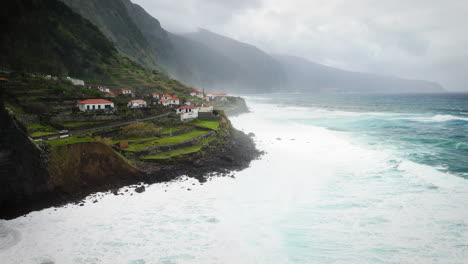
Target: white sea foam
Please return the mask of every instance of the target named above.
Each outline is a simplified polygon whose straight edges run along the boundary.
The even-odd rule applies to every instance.
[[[445,122],[455,120],[468,121],[468,117],[464,117],[451,115],[443,115],[440,114],[436,115],[427,117],[423,116],[406,118],[400,118],[403,119],[407,119],[420,122]]]
[[[10,221],[3,221],[3,227],[22,235],[18,242],[0,253],[1,264],[20,263],[259,263],[360,263],[446,263],[463,264],[467,258],[468,224],[468,185],[464,179],[406,160],[384,150],[370,150],[354,141],[352,135],[311,126],[292,120],[297,115],[306,119],[310,111],[278,107],[267,104],[252,104],[253,113],[233,118],[235,126],[249,132],[255,132],[258,146],[268,153],[259,160],[252,162],[251,167],[235,174],[235,178],[215,178],[202,185],[192,179],[173,183],[151,185],[144,193],[120,196],[108,195],[95,205],[90,198],[84,207],[70,206],[56,210],[49,209]]]

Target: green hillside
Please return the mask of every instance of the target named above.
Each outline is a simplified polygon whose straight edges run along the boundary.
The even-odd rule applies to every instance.
[[[129,87],[137,90],[184,93],[188,88],[165,74],[156,70],[146,68],[119,54],[112,43],[101,33],[97,27],[71,10],[68,6],[57,0],[9,0],[4,2],[0,14],[0,20],[3,30],[0,42],[0,69],[39,74],[61,76],[69,76],[83,79],[87,82],[99,83],[115,88]]]

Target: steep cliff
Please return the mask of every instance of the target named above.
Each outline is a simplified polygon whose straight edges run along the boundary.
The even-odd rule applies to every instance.
[[[0,98],[0,195],[0,212],[9,207],[13,207],[18,204],[31,200],[38,194],[46,192],[50,190],[49,181],[49,176],[47,167],[48,159],[47,148],[41,149],[29,139],[26,130],[3,105],[3,101]]]

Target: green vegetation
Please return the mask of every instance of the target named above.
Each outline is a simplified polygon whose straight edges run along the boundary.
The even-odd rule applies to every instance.
[[[72,136],[67,138],[50,140],[51,141],[47,141],[52,147],[56,147],[66,145],[78,143],[91,142],[97,141],[96,140],[96,139],[88,135],[75,135],[77,136]]]
[[[162,129],[153,124],[149,123],[141,122],[137,122],[128,125],[121,130],[120,133],[120,138],[129,138],[150,137],[154,137],[160,134],[162,130]]]
[[[58,132],[55,128],[49,125],[36,123],[31,123],[33,124],[29,124],[26,126],[27,130],[31,137],[37,137],[55,134],[59,133]]]
[[[56,134],[58,132],[49,132],[37,131],[39,132],[34,132],[29,135],[32,137],[40,137],[50,135]]]
[[[125,150],[132,151],[137,151],[145,149],[154,146],[163,146],[176,144],[181,143],[185,141],[193,139],[200,136],[208,133],[208,131],[198,130],[194,130],[194,131],[184,134],[176,136],[167,137],[159,138],[152,140],[146,141],[146,142],[130,144],[128,148]]]
[[[164,152],[146,156],[143,156],[142,159],[152,159],[156,160],[163,159],[168,159],[176,156],[194,153],[199,151],[205,146],[217,138],[213,137],[210,137],[208,138],[203,140],[191,147],[176,150],[172,151]]]
[[[197,119],[191,122],[190,123],[190,124],[201,127],[206,128],[208,128],[214,130],[218,130],[219,126],[219,122],[217,121],[209,121]]]

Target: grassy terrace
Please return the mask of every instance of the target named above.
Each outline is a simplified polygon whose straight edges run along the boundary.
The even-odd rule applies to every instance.
[[[36,137],[49,135],[58,133],[58,131],[53,127],[49,125],[46,125],[35,123],[31,124],[28,124],[27,127],[28,132],[29,132],[31,137]]]
[[[209,133],[209,131],[197,130],[193,130],[193,131],[188,133],[176,136],[157,138],[142,143],[138,143],[130,144],[126,150],[131,151],[137,151],[142,150],[148,148],[152,146],[163,146],[176,144],[181,143],[188,140],[193,139],[202,135]]]
[[[203,127],[204,128],[208,128],[214,130],[218,130],[219,126],[219,122],[217,121],[209,121],[197,119],[189,123],[195,126]]]
[[[52,147],[56,147],[65,145],[79,143],[90,142],[94,142],[96,139],[87,135],[75,135],[77,136],[72,136],[67,138],[50,140],[51,141],[47,141]]]
[[[215,137],[210,137],[206,139],[201,141],[197,144],[191,147],[186,148],[172,151],[159,153],[142,157],[142,159],[156,160],[167,159],[177,156],[182,155],[198,152],[199,151],[205,146],[212,141],[216,139]]]

